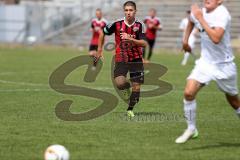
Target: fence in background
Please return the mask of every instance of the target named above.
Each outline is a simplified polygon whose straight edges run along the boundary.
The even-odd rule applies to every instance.
[[[55,35],[64,30],[64,29],[89,20],[94,14],[96,8],[102,8],[106,12],[110,11],[117,7],[120,0],[57,0],[52,1],[23,1],[18,5],[6,5],[0,4],[0,42],[19,43],[32,43],[37,41],[41,42],[45,39]]]

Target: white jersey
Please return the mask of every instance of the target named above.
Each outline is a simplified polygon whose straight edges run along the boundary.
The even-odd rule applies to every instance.
[[[201,41],[201,49],[202,49],[201,53],[201,57],[200,59],[213,64],[217,64],[221,63],[232,62],[234,58],[232,51],[230,40],[230,32],[231,16],[225,6],[221,5],[216,8],[216,9],[209,13],[207,13],[205,8],[202,9],[203,13],[203,17],[210,27],[220,27],[224,29],[225,31],[223,36],[219,44],[214,44],[207,34],[202,28],[200,24],[192,14],[191,13],[190,19],[200,31]]]

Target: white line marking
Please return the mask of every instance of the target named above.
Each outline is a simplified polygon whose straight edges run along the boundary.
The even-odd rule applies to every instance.
[[[29,86],[34,87],[32,86],[39,87],[49,87],[47,88],[36,88],[32,89],[28,88],[24,89],[0,89],[0,92],[4,93],[5,92],[43,92],[41,91],[47,92],[45,91],[50,92],[54,91],[54,90],[50,88],[49,84],[34,83],[22,82],[9,81],[3,80],[0,79],[0,83],[7,84],[12,84],[22,86]],[[113,91],[115,90],[113,86],[111,87],[98,87],[86,86],[92,89],[101,90],[109,91]],[[201,91],[200,94],[204,94],[206,95],[213,94],[217,94],[222,92],[218,91]],[[154,87],[149,87],[145,86],[141,91],[146,91],[151,90],[156,88]],[[179,92],[183,94],[184,90],[185,89],[174,89],[170,92]],[[80,84],[70,84],[73,85],[80,86]]]
[[[19,85],[32,86],[49,86],[45,84],[28,83],[29,82],[16,82],[12,81],[0,80],[0,83],[9,84]]]

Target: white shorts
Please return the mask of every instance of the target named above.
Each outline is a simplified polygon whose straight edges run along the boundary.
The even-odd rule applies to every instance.
[[[220,90],[232,96],[234,96],[238,94],[237,79],[237,71],[236,66],[234,62],[230,62],[221,64],[212,64],[205,62],[202,60],[197,60],[194,68],[191,73],[187,79],[192,79],[197,81],[201,83],[202,84],[208,85],[212,80],[216,81],[217,84]]]

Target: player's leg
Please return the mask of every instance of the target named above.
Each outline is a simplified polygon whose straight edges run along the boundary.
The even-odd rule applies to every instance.
[[[145,60],[146,50],[147,47],[143,47],[143,62]]]
[[[97,58],[97,50],[98,46],[96,45],[90,45],[89,50],[89,56],[92,57],[93,64],[92,69],[93,70],[95,70],[97,65],[96,56]]]
[[[126,76],[119,76],[115,78],[115,81],[116,85],[120,92],[119,93],[124,100],[129,100],[131,92],[130,90],[131,86],[129,82],[127,81]]]
[[[198,132],[196,126],[196,111],[197,105],[196,100],[196,96],[199,91],[204,85],[197,81],[192,79],[189,79],[187,82],[184,92],[184,113],[186,120],[187,124],[187,128],[181,136],[177,138],[175,142],[178,143],[184,143],[191,138],[195,138],[198,136]]]
[[[130,89],[131,85],[130,84],[126,78],[127,72],[128,72],[128,68],[126,63],[118,62],[116,62],[114,70],[114,78],[116,87],[119,89],[121,96],[124,100],[128,100],[130,96]]]
[[[196,100],[196,96],[198,92],[202,87],[203,85],[197,81],[192,79],[190,79],[189,81],[188,79],[184,92],[184,111],[188,126],[188,129],[193,130],[197,129],[196,128],[196,120],[195,122],[196,114],[196,105],[197,107]]]
[[[233,96],[228,94],[224,94],[226,95],[226,98],[229,103],[233,108],[236,112],[236,113],[239,117],[240,119],[240,100],[238,95]]]
[[[128,116],[132,118],[133,116],[134,118],[134,115],[133,110],[135,105],[139,102],[140,92],[141,84],[140,84],[136,82],[132,82],[132,91],[129,101],[129,105],[127,111]]]
[[[132,86],[132,92],[129,101],[129,105],[127,110],[128,116],[133,117],[134,117],[133,110],[135,105],[139,102],[140,92],[141,84],[145,83],[144,82],[144,70],[143,63],[141,59],[138,59],[133,62],[129,64],[130,78]]]
[[[121,90],[129,89],[131,87],[129,82],[127,80],[125,76],[118,76],[115,78],[115,82],[118,89]]]
[[[233,108],[236,112],[239,117],[240,117],[240,100],[238,96],[238,92],[237,77],[237,71],[236,66],[234,63],[230,63],[222,66],[221,67],[222,72],[220,73],[224,74],[224,78],[220,79],[217,79],[216,81],[220,90],[224,92],[227,100],[229,103]]]
[[[149,51],[148,58],[147,58],[149,62],[152,56],[154,46],[155,42],[155,40],[149,40]]]
[[[145,53],[147,49],[147,48],[148,47],[148,50],[151,50],[150,49],[151,44],[150,40],[151,42],[151,40],[147,38],[146,40],[148,45],[148,46],[146,48],[145,46],[145,49],[143,53],[144,61],[142,62],[147,63],[149,63],[148,59],[149,53],[149,51],[148,51],[148,54],[147,56],[146,53]],[[145,58],[146,56],[147,58]]]
[[[189,52],[185,52],[184,55],[183,59],[181,63],[182,66],[185,66],[186,65],[189,58],[190,54]]]

